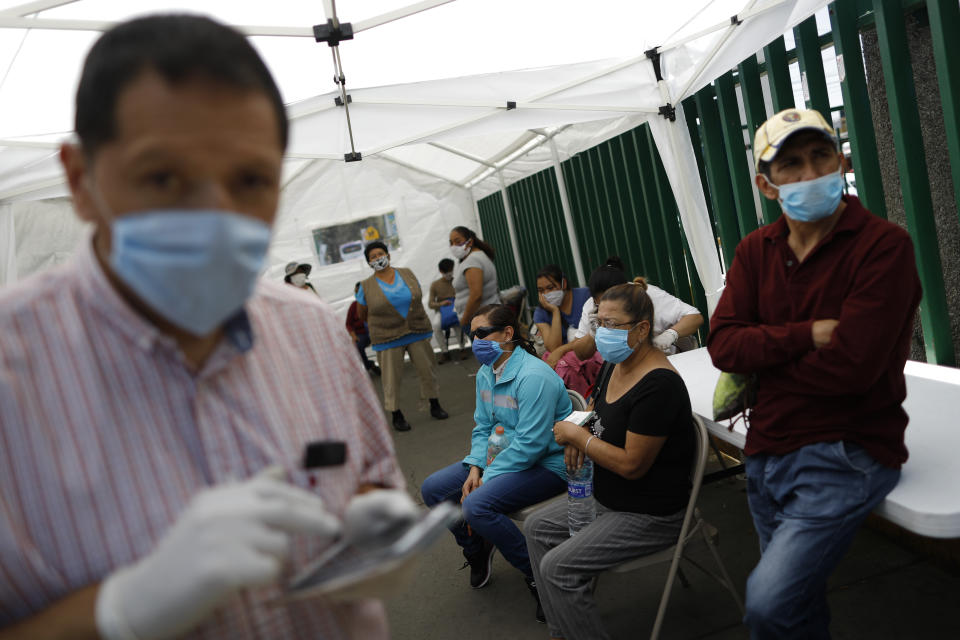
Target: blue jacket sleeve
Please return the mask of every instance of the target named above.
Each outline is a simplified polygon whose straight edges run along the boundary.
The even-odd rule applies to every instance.
[[[494,425],[491,419],[491,413],[492,401],[484,401],[482,395],[485,388],[492,398],[492,386],[487,385],[483,369],[477,376],[476,389],[476,407],[474,416],[475,424],[471,437],[471,447],[469,455],[463,460],[463,464],[479,466],[483,470],[486,466],[486,456],[488,440]]]
[[[552,380],[544,374],[526,376],[517,382],[516,396],[518,400],[518,416],[517,423],[509,444],[485,471],[483,477],[485,481],[504,473],[521,471],[532,467],[545,456],[563,450],[554,440],[552,429],[556,420],[557,408],[564,400],[569,408],[570,401],[559,378]],[[549,375],[556,375],[550,370]]]

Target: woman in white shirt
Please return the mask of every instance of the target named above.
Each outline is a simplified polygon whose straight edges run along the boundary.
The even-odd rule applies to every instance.
[[[644,288],[654,305],[654,318],[655,324],[652,329],[653,345],[669,355],[678,352],[675,345],[678,339],[694,334],[703,323],[703,317],[699,310],[655,286],[648,284],[645,278],[637,277],[632,281]],[[593,323],[596,315],[596,303],[610,287],[628,282],[622,260],[616,256],[610,256],[604,265],[595,270],[588,281],[592,296],[584,304],[581,319],[573,342],[561,347],[574,351],[579,359],[590,358],[596,351],[594,336],[596,328]]]

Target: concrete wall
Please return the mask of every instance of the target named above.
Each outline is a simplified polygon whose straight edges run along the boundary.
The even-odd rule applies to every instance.
[[[923,143],[925,150],[939,241],[941,263],[943,270],[955,354],[960,364],[960,221],[955,200],[944,130],[944,124],[930,34],[924,9],[905,17],[913,73],[922,127]],[[891,221],[906,227],[897,163],[876,31],[871,29],[862,33],[864,56],[871,107],[877,139],[888,216]],[[918,317],[911,353],[911,359],[925,360],[920,323]]]

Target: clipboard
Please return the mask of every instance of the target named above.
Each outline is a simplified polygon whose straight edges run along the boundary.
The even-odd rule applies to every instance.
[[[371,598],[385,598],[399,592],[413,576],[416,560],[446,532],[447,528],[462,517],[461,506],[444,502],[425,512],[422,517],[378,546],[360,549],[348,544],[337,544],[305,567],[292,578],[281,597],[282,600],[297,600],[319,596],[344,601]]]

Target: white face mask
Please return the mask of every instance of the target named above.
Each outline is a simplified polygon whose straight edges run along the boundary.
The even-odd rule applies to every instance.
[[[461,260],[467,257],[471,251],[471,247],[469,241],[459,245],[455,244],[450,247],[451,252],[454,258]]]
[[[304,273],[297,273],[292,275],[290,279],[291,283],[296,286],[301,287],[306,283],[307,277]]]
[[[381,271],[385,269],[390,265],[390,261],[388,256],[381,256],[375,259],[374,259],[369,262],[370,266],[376,271]]]
[[[449,282],[453,280],[453,273],[443,273],[445,274],[441,274],[443,279]]]
[[[557,289],[543,294],[544,298],[546,302],[554,306],[559,306],[563,301],[565,295],[565,291],[561,289]]]

